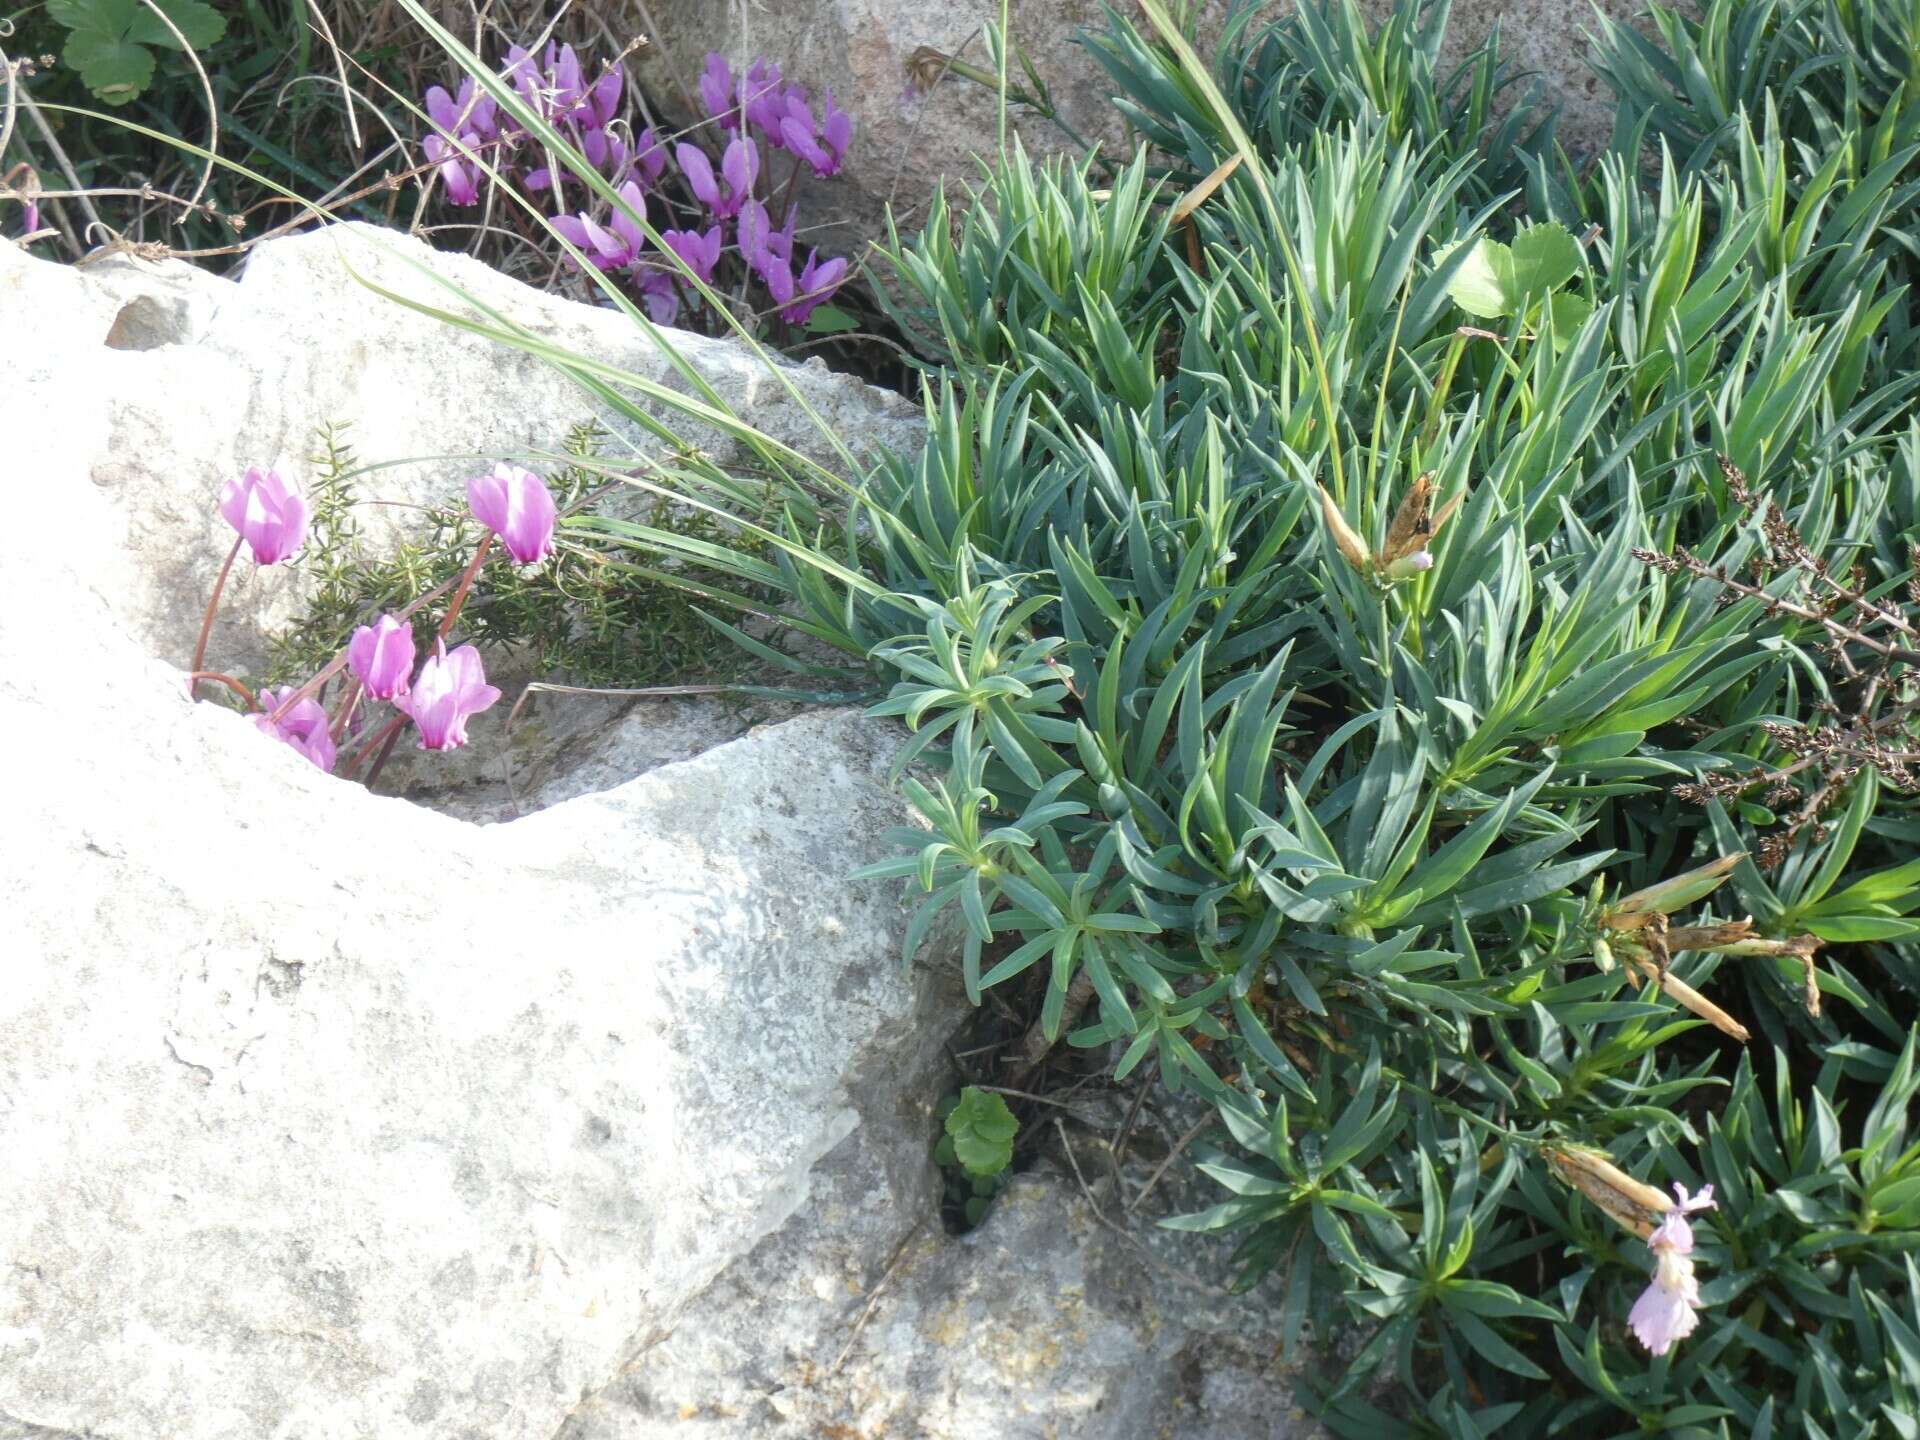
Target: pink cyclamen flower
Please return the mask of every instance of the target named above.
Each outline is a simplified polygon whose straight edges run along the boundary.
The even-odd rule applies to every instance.
[[[554,217],[553,228],[584,253],[595,268],[605,271],[624,269],[635,263],[645,239],[639,223],[617,207],[604,226],[585,213]],[[637,182],[629,180],[617,192],[636,217],[645,217],[645,197]]]
[[[709,118],[717,121],[725,129],[738,129],[739,115],[734,102],[734,76],[725,58],[717,52],[709,52],[699,84],[699,92]]]
[[[479,203],[479,166],[463,147],[437,134],[431,134],[423,138],[422,147],[429,162],[435,166],[450,202],[458,206],[471,206]]]
[[[1651,1281],[1632,1308],[1627,1322],[1637,1338],[1652,1355],[1665,1355],[1676,1341],[1685,1337],[1697,1327],[1700,1295],[1691,1257],[1694,1239],[1687,1214],[1714,1206],[1712,1184],[1690,1198],[1682,1185],[1673,1185],[1678,1201],[1666,1214],[1647,1241],[1657,1264]]]
[[[716,224],[704,232],[669,230],[662,233],[661,238],[667,247],[683,261],[703,283],[710,283],[722,253],[724,238],[723,225]]]
[[[415,646],[411,626],[389,614],[383,614],[373,626],[358,626],[348,643],[348,662],[351,672],[376,699],[391,700],[408,689],[415,658]]]
[[[657,182],[664,171],[668,161],[667,149],[651,126],[637,135],[634,146],[634,165],[642,185],[651,185]]]
[[[297,485],[284,479],[273,469],[249,468],[242,480],[226,482],[219,496],[219,513],[248,542],[254,561],[261,566],[272,566],[297,554],[304,543],[310,517],[308,502]]]
[[[807,164],[817,176],[828,177],[840,173],[852,130],[851,118],[835,105],[829,91],[825,98],[824,120],[817,130],[813,113],[802,92],[797,89],[789,92],[779,132],[785,147]]]
[[[594,126],[603,128],[611,122],[617,113],[623,86],[623,72],[617,67],[611,68],[592,85],[586,97],[587,106]]]
[[[533,565],[552,553],[557,507],[544,480],[526,469],[499,462],[489,474],[468,480],[467,489],[471,510],[477,519],[498,535],[517,565]]]
[[[676,156],[696,198],[720,219],[736,215],[748,200],[759,169],[759,151],[752,140],[743,137],[730,142],[723,157],[721,172],[728,188],[723,192],[718,184],[709,156],[695,145],[683,142],[676,147]]]
[[[502,692],[486,683],[483,664],[478,651],[471,644],[446,653],[444,640],[436,640],[435,653],[424,663],[410,690],[394,698],[394,705],[413,720],[419,732],[419,749],[436,750],[456,749],[467,744],[466,719],[493,706]]]
[[[837,107],[830,90],[825,93],[822,129],[822,140],[828,150],[835,158],[837,170],[850,145],[853,129],[853,122],[851,116]]]
[[[782,145],[780,134],[781,121],[786,109],[786,92],[782,89],[781,74],[778,65],[757,58],[740,79],[738,92],[741,108],[747,120],[762,130],[770,144],[779,149]]]
[[[669,274],[662,270],[649,268],[639,276],[638,287],[651,319],[657,325],[670,325],[677,318],[680,302],[678,290]]]
[[[263,690],[259,698],[265,709],[248,717],[260,731],[287,744],[325,772],[331,772],[337,757],[337,750],[329,732],[329,718],[325,709],[316,698],[307,697],[290,706],[276,721],[273,714],[297,692],[296,687],[287,686],[274,690]]]
[[[425,96],[426,109],[430,120],[445,136],[477,139],[483,141],[495,139],[497,132],[497,103],[491,96],[478,93],[471,77],[462,80],[457,96],[452,96],[441,86],[430,87]]]
[[[797,293],[790,297],[775,296],[785,302],[780,315],[790,324],[805,324],[814,310],[829,299],[845,278],[851,265],[845,258],[835,257],[823,263],[818,262],[817,252],[811,252],[797,283]]]

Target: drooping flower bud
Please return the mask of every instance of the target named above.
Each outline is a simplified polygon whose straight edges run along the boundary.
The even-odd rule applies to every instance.
[[[1364,542],[1353,529],[1332,497],[1324,488],[1317,487],[1323,519],[1340,552],[1354,570],[1363,575],[1370,573],[1372,562]]]
[[[219,513],[247,542],[256,564],[269,567],[296,555],[304,543],[310,517],[309,506],[298,485],[284,479],[273,469],[264,470],[250,466],[242,480],[226,482],[219,497]]]
[[[1720,886],[1746,854],[1724,857],[1626,896],[1602,913],[1600,923],[1607,928],[1620,931],[1639,930],[1652,923],[1654,916],[1668,914],[1709,894]]]
[[[380,700],[391,700],[408,690],[415,658],[415,646],[411,626],[393,616],[382,614],[374,626],[361,626],[353,633],[348,646],[348,667],[369,693]]]

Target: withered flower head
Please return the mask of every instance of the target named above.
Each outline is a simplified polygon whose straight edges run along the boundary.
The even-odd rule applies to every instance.
[[[1668,914],[1710,893],[1718,887],[1745,856],[1745,851],[1715,860],[1708,864],[1635,892],[1621,899],[1601,915],[1601,924],[1611,929],[1626,931],[1644,928],[1655,914]]]
[[[1673,1200],[1657,1189],[1623,1172],[1602,1152],[1584,1147],[1558,1143],[1544,1147],[1542,1152],[1553,1170],[1563,1181],[1581,1193],[1618,1224],[1643,1239],[1650,1235],[1658,1222],[1673,1205]]]

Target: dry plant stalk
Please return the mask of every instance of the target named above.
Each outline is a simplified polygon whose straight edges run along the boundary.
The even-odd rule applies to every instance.
[[[1809,723],[1770,722],[1761,729],[1786,759],[1674,787],[1676,796],[1697,803],[1738,798],[1758,790],[1771,808],[1794,807],[1782,828],[1761,841],[1756,861],[1764,868],[1777,867],[1803,832],[1818,841],[1827,833],[1823,817],[1862,769],[1872,766],[1883,782],[1902,792],[1920,789],[1920,737],[1913,726],[1920,702],[1920,623],[1905,607],[1920,606],[1920,545],[1913,546],[1913,573],[1905,583],[1905,605],[1867,594],[1864,576],[1858,569],[1836,576],[1774,502],[1758,494],[1730,458],[1720,456],[1720,470],[1731,494],[1749,516],[1759,516],[1763,548],[1750,563],[1751,580],[1697,558],[1681,545],[1669,553],[1637,548],[1634,556],[1662,573],[1706,579],[1729,595],[1757,600],[1768,617],[1797,619],[1819,627],[1837,691],[1849,694],[1851,707],[1822,706],[1822,719]],[[1782,573],[1795,576],[1795,583],[1781,595],[1768,589]]]

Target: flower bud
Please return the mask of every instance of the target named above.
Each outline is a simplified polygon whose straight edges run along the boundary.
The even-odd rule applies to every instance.
[[[1319,488],[1322,517],[1340,552],[1356,572],[1364,575],[1370,573],[1372,564],[1366,545],[1352,528],[1338,506],[1324,488]]]
[[[353,633],[348,646],[349,669],[370,694],[381,700],[391,700],[408,690],[415,657],[415,647],[411,627],[391,615],[382,614],[374,626],[361,626]]]
[[[1384,568],[1385,577],[1391,581],[1405,580],[1432,568],[1434,560],[1430,552],[1423,550],[1418,550],[1399,558],[1391,561]]]

